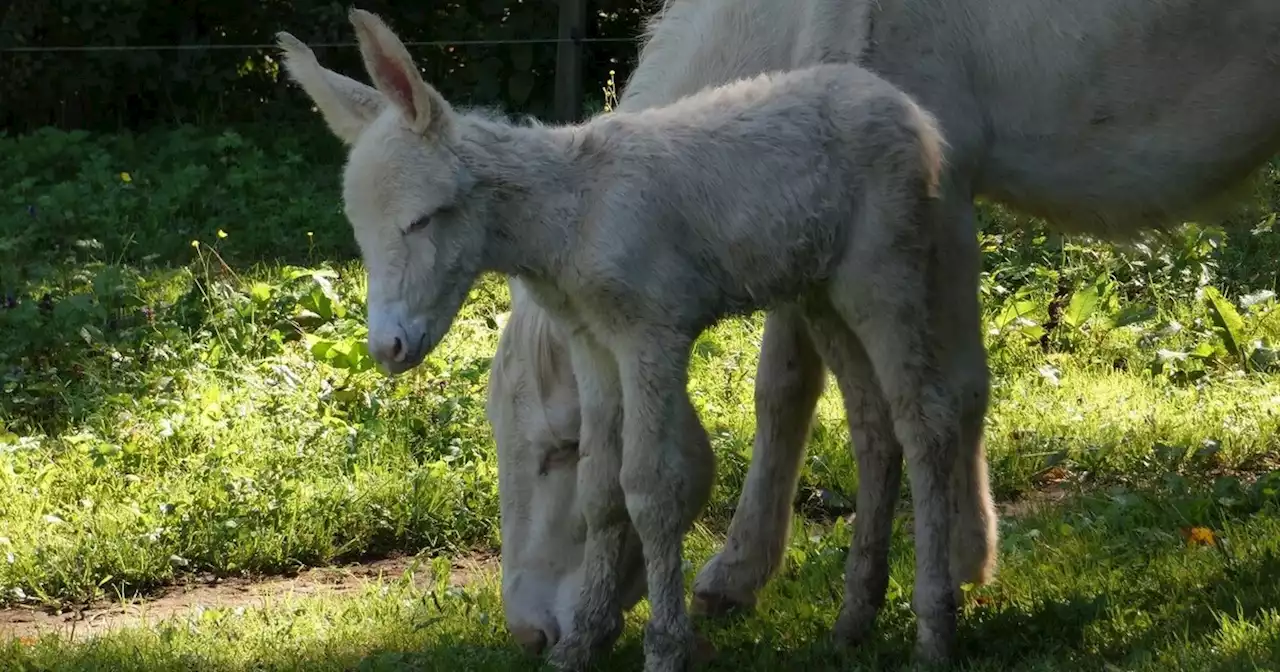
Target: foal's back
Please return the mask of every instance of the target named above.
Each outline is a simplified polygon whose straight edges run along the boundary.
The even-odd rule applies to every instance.
[[[596,202],[590,220],[611,230],[597,232],[619,241],[617,262],[650,279],[638,282],[678,283],[688,291],[679,300],[697,301],[695,286],[705,287],[703,301],[721,304],[716,311],[748,311],[790,299],[824,279],[853,236],[878,234],[857,230],[860,211],[887,199],[918,198],[921,179],[931,191],[939,169],[942,141],[932,117],[895,86],[856,65],[831,64],[749,78],[689,96],[669,106],[600,117],[588,126],[594,156],[588,162]]]

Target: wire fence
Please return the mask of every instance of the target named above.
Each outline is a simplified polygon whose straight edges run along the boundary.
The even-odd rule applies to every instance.
[[[0,48],[1,53],[106,52],[179,51],[234,50],[254,50],[279,48],[275,43],[256,43],[252,44],[184,44],[168,45],[96,45],[74,46],[28,46]],[[638,42],[638,38],[614,37],[598,37],[594,38],[533,38],[523,39],[404,41],[405,45],[411,47],[484,46],[495,46],[529,44],[578,44]],[[327,43],[307,43],[312,49],[333,48],[358,48],[357,42],[331,42]]]
[[[161,119],[272,119],[288,117],[277,104],[292,94],[276,87],[276,74],[272,62],[280,45],[251,26],[255,21],[227,24],[224,44],[207,32],[191,38],[172,39],[170,33],[144,31],[137,15],[120,30],[74,24],[67,31],[42,33],[29,27],[0,39],[0,78],[10,90],[25,90],[27,104],[0,105],[0,125],[30,129],[49,124],[61,126],[123,126]],[[424,72],[440,90],[469,103],[500,106],[564,122],[578,121],[601,98],[589,82],[613,84],[615,67],[624,78],[634,49],[643,41],[637,8],[650,0],[559,0],[544,7],[525,7],[520,14],[504,13],[505,36],[447,39],[477,24],[470,14],[425,39],[403,41],[406,47],[443,50],[442,58],[418,62]],[[358,68],[358,41],[335,39],[332,25],[298,21],[302,33],[319,32],[309,48],[328,51],[332,69]],[[131,37],[147,44],[127,44]],[[191,22],[179,16],[168,21]]]

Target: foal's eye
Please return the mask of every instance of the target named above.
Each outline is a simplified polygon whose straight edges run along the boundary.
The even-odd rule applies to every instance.
[[[423,216],[412,223],[407,229],[407,233],[414,233],[425,229],[431,224],[431,216]]]

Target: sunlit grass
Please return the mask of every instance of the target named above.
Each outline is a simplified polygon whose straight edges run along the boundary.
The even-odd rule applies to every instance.
[[[1089,495],[1003,525],[1002,562],[998,583],[970,592],[961,619],[962,655],[958,670],[1098,670],[1109,664],[1125,670],[1204,670],[1271,669],[1280,662],[1280,620],[1275,609],[1280,592],[1272,578],[1280,566],[1280,511],[1273,509],[1232,519],[1213,531],[1216,546],[1188,545],[1179,533],[1181,522],[1159,504],[1169,493],[1137,493],[1131,501]],[[503,632],[496,576],[484,576],[461,588],[450,588],[440,573],[432,584],[393,577],[352,597],[286,598],[265,608],[212,609],[144,628],[117,631],[86,644],[70,645],[51,636],[0,649],[0,662],[6,669],[115,670],[535,670],[539,661],[517,651]],[[848,528],[800,524],[784,571],[763,593],[756,613],[725,622],[702,622],[697,626],[718,651],[707,670],[900,669],[908,664],[915,620],[910,613],[911,551],[901,528],[894,544],[891,584],[876,636],[855,652],[841,652],[825,638],[837,611]],[[601,662],[603,669],[639,669],[641,629],[647,608],[644,602],[628,617],[628,627],[615,652]],[[694,565],[703,561],[719,541],[701,530],[692,535],[688,547]],[[424,562],[415,572],[432,575],[432,564]]]
[[[498,546],[496,459],[483,409],[489,362],[510,303],[502,278],[483,277],[446,339],[419,370],[392,380],[371,369],[364,342],[363,272],[337,201],[337,166],[305,139],[184,130],[126,138],[56,134],[0,139],[0,224],[0,602],[59,606],[144,590],[195,573],[258,574],[401,552],[446,556]],[[1280,312],[1258,284],[1271,267],[1272,233],[1245,238],[1254,256],[1217,256],[1199,229],[1171,252],[1121,254],[1109,246],[1080,243],[1051,255],[1037,234],[1003,234],[1008,217],[993,210],[988,217],[984,306],[993,383],[986,442],[994,489],[1002,503],[1037,497],[1037,489],[1078,492],[1059,508],[1006,522],[999,583],[972,593],[962,628],[971,669],[1244,669],[1276,665],[1277,489],[1270,472],[1280,466],[1280,393],[1271,344],[1280,337]],[[2,669],[516,669],[536,665],[510,649],[493,581],[424,595],[406,581],[356,598],[314,599],[117,634],[85,646],[10,644]],[[765,590],[757,615],[706,629],[721,652],[711,669],[827,669],[837,654],[821,642],[837,611],[847,528],[798,519],[785,573]],[[716,490],[688,545],[691,569],[713,553],[742,488],[754,433],[753,386],[763,320],[757,315],[715,326],[696,344],[689,387],[720,460]],[[798,509],[828,520],[856,496],[858,482],[837,390],[831,383],[821,400],[798,495]],[[899,666],[910,648],[911,549],[904,526],[897,537],[889,599],[877,638],[845,664]],[[1199,279],[1220,277],[1255,294],[1230,299],[1241,317],[1234,333],[1224,331]],[[1036,339],[1063,276],[1072,292],[1056,297],[1068,316],[1041,345]],[[613,662],[638,665],[642,602]],[[1226,544],[1188,547],[1182,534],[1197,526]]]

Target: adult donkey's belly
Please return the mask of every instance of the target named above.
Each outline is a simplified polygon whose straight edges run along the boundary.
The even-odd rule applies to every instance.
[[[974,190],[1051,220],[1057,227],[1115,236],[1150,226],[1179,223],[1178,217],[1236,183],[1280,149],[1280,2],[1269,0],[1076,0],[966,0],[924,14],[920,6],[937,3],[911,0],[887,6],[876,28],[878,42],[872,65],[939,115],[953,148],[953,164],[968,172]]]

